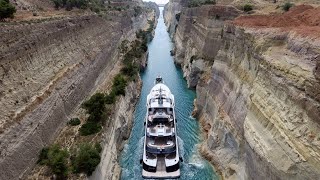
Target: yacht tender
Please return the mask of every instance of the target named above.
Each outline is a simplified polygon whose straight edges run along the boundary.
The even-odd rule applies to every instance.
[[[174,95],[171,94],[170,90],[167,86],[163,84],[162,78],[158,76],[155,82],[155,86],[151,89],[150,93],[147,97],[147,112],[145,120],[145,137],[144,141],[143,164],[142,176],[145,178],[180,178],[179,154],[176,130],[176,122],[174,108]]]

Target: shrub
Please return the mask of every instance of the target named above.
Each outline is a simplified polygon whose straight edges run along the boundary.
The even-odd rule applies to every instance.
[[[180,19],[181,13],[177,13],[175,16],[176,20],[179,21]]]
[[[91,10],[92,6],[94,8],[96,6],[100,6],[102,5],[101,2],[93,0],[52,0],[52,1],[57,9],[65,7],[67,11],[68,10],[72,10],[73,6],[74,7],[82,9],[85,9],[89,7],[89,5]]]
[[[99,152],[97,153],[101,153],[102,149],[102,145],[101,147],[100,143],[95,143],[95,149]]]
[[[197,7],[201,5],[201,3],[197,0],[190,0],[188,4],[189,9],[190,8],[193,7]]]
[[[0,0],[0,20],[4,19],[5,18],[13,18],[14,16],[15,11],[16,13],[16,8],[8,1],[10,0]]]
[[[73,119],[69,120],[67,124],[72,126],[76,126],[80,124],[81,123],[79,118],[71,118]]]
[[[123,40],[121,43],[119,48],[123,54],[124,53],[127,52],[128,48],[128,45],[129,41],[127,40]]]
[[[154,28],[154,21],[150,20],[148,20],[149,27],[148,28],[146,32],[147,32],[147,36],[150,36]]]
[[[139,71],[139,67],[134,63],[131,63],[127,65],[122,68],[121,71],[122,73],[129,77],[132,77],[136,75]]]
[[[47,148],[43,148],[39,156],[39,158],[38,162],[41,164],[47,165],[52,171],[55,174],[60,178],[64,177],[66,176],[68,172],[67,159],[69,155],[67,151],[68,150],[65,150],[61,149],[61,147],[57,145],[52,145],[51,147]]]
[[[289,9],[293,6],[295,5],[289,2],[286,2],[282,7],[283,10],[285,11],[289,11]]]
[[[249,11],[253,10],[253,9],[252,5],[248,4],[246,4],[243,6],[243,10],[246,12],[250,12]]]
[[[113,81],[112,92],[110,93],[114,93],[116,96],[121,95],[125,95],[125,88],[127,84],[127,82],[124,76],[120,74],[116,75]]]
[[[81,137],[82,136],[86,136],[94,134],[99,132],[102,128],[100,124],[95,122],[90,122],[90,121],[82,125],[80,129],[79,129]]]
[[[202,5],[209,4],[216,4],[216,1],[214,0],[189,0],[188,5],[189,8],[194,7],[198,7]]]
[[[57,9],[64,6],[64,1],[62,0],[52,0],[52,1],[54,4],[56,9]]]
[[[134,6],[134,15],[135,17],[139,16],[142,12],[142,8],[140,6],[136,6],[135,8]]]
[[[98,13],[102,10],[101,9],[99,6],[93,5],[90,7],[90,10],[96,13]]]
[[[203,4],[216,4],[216,1],[214,0],[205,0]]]
[[[73,159],[72,160],[73,167],[75,172],[83,172],[87,174],[87,175],[91,175],[93,171],[94,171],[96,167],[100,162],[100,153],[102,149],[101,146],[94,145],[96,146],[94,147],[87,143],[85,144],[81,144],[79,149],[77,150],[75,155]]]
[[[94,121],[98,122],[100,121],[103,114],[104,109],[105,105],[104,99],[105,101],[104,94],[102,93],[96,93],[88,100],[82,104],[82,106],[85,110],[86,108],[87,113],[90,115],[89,118],[90,121]]]
[[[105,103],[108,104],[113,104],[115,102],[116,98],[116,97],[115,93],[112,92],[110,93],[109,94],[105,96]]]
[[[46,164],[46,163],[48,159],[48,153],[49,149],[50,148],[46,147],[42,149],[40,153],[39,158],[37,162],[38,163],[42,165]]]

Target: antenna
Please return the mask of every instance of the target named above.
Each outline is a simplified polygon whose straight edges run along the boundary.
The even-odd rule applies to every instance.
[[[160,94],[159,95],[159,99],[158,104],[163,104],[162,94],[162,90],[160,85],[160,91],[159,89]]]

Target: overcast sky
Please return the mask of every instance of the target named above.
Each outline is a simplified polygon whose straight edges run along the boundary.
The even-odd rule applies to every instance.
[[[170,0],[142,0],[145,1],[152,1],[157,3],[158,4],[165,4]]]

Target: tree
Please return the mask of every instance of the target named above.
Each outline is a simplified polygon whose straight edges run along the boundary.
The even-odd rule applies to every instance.
[[[82,104],[82,107],[87,110],[87,113],[90,114],[89,119],[91,121],[99,122],[100,121],[103,114],[104,108],[105,108],[104,95],[103,93],[96,93],[88,100]]]
[[[283,10],[285,11],[289,11],[289,9],[293,6],[295,5],[289,2],[286,2],[282,7]]]
[[[0,20],[4,19],[5,18],[13,18],[14,16],[15,11],[16,13],[16,8],[11,4],[10,4],[9,0],[0,0]]]
[[[61,147],[59,145],[55,144],[47,148],[43,148],[39,156],[39,158],[38,163],[43,164],[49,166],[53,173],[57,175],[59,177],[57,178],[62,178],[66,176],[68,172],[67,159],[69,155],[67,151],[68,150],[61,149]]]
[[[73,167],[75,172],[84,172],[88,175],[91,175],[93,171],[94,171],[96,167],[100,162],[100,153],[102,149],[100,145],[97,145],[93,146],[87,143],[83,144],[81,144],[74,157],[72,160]]]
[[[253,10],[253,9],[252,5],[248,4],[246,4],[243,6],[243,10],[246,12],[250,12],[249,11]]]
[[[96,122],[88,122],[84,124],[83,124],[79,130],[80,131],[80,135],[82,136],[86,136],[94,134],[99,132],[102,128],[100,124]]]

